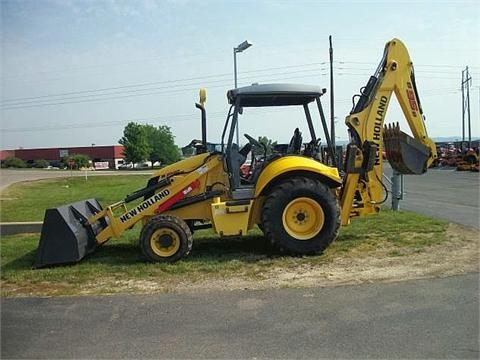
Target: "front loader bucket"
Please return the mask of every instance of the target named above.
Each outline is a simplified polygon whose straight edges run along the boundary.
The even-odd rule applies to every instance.
[[[394,125],[389,125],[384,127],[384,143],[386,156],[393,169],[402,174],[424,174],[427,170],[427,164],[430,154],[429,148],[414,138],[401,131],[398,124]]]
[[[88,218],[97,213],[102,209],[100,203],[95,199],[89,199],[87,200],[78,202],[46,210],[43,223],[39,245],[37,251],[36,266],[37,268],[51,265],[77,262],[87,255],[95,250],[96,242],[95,236],[104,228],[108,226],[108,222],[104,218],[92,225],[88,225]]]

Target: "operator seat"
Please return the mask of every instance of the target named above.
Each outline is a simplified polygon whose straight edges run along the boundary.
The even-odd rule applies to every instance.
[[[248,143],[240,149],[237,144],[233,143],[227,155],[228,163],[229,170],[232,175],[233,179],[234,187],[238,188],[240,184],[240,168],[242,164],[246,161],[248,153],[251,151],[252,145]]]
[[[295,128],[293,136],[290,142],[287,150],[287,154],[300,154],[301,150],[302,142],[303,140],[302,135],[298,128]]]

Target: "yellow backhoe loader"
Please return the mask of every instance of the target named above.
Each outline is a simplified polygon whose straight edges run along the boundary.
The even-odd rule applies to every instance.
[[[328,150],[334,154],[321,102],[326,90],[316,86],[287,84],[262,84],[233,89],[226,93],[230,107],[223,130],[221,151],[207,151],[205,92],[201,91],[200,102],[195,106],[201,110],[202,140],[196,144],[197,154],[156,171],[143,189],[138,190],[121,201],[103,208],[94,198],[52,209],[46,210],[36,261],[37,267],[76,262],[110,239],[117,238],[137,224],[142,226],[139,242],[142,253],[151,262],[174,262],[188,255],[192,248],[192,231],[210,225],[219,236],[242,236],[257,224],[272,245],[290,254],[320,254],[336,238],[341,224],[347,225],[352,217],[377,213],[387,191],[382,183],[382,152],[384,148],[388,159],[395,170],[403,174],[423,174],[437,155],[434,142],[427,136],[422,110],[416,88],[413,66],[406,48],[400,40],[394,39],[387,43],[379,66],[359,95],[355,97],[353,109],[346,118],[351,140],[347,148],[344,166],[345,173],[341,176],[335,164],[325,164],[320,161],[320,143],[314,124],[321,123]],[[302,108],[308,127],[309,139],[303,139],[301,132],[295,129],[289,145],[282,152],[267,156],[266,147],[252,136],[245,134],[248,143],[240,148],[234,141],[236,125],[241,115],[250,108],[296,106]],[[400,131],[398,125],[384,127],[384,118],[393,92],[397,98],[412,132],[412,137]],[[252,161],[252,167],[246,176],[239,169],[255,146],[263,155],[260,161]],[[315,122],[311,109],[317,110]],[[136,205],[127,206],[136,200]]]

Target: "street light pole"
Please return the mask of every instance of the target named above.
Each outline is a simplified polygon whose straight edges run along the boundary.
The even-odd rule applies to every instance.
[[[236,47],[233,48],[234,66],[234,87],[236,88],[238,87],[237,80],[237,63],[236,54],[242,52],[252,46],[253,44],[247,40],[246,40],[240,44]],[[236,128],[236,137],[237,145],[241,145],[239,143],[239,122],[237,117]]]

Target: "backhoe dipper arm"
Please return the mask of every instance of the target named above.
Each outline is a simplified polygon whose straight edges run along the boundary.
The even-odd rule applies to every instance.
[[[347,224],[351,216],[368,214],[378,212],[385,197],[383,193],[384,187],[381,180],[383,172],[382,153],[385,141],[388,156],[393,168],[401,173],[419,174],[425,172],[427,168],[433,161],[436,155],[435,143],[428,137],[423,114],[416,87],[412,61],[404,44],[399,39],[393,39],[386,44],[382,59],[376,71],[362,90],[358,100],[351,112],[346,118],[346,124],[349,129],[351,141],[347,148],[346,165],[346,174],[341,196],[342,216],[342,223]],[[384,121],[392,93],[394,92],[410,128],[414,138],[400,132],[397,125],[384,132]],[[408,147],[408,152],[403,150]]]

